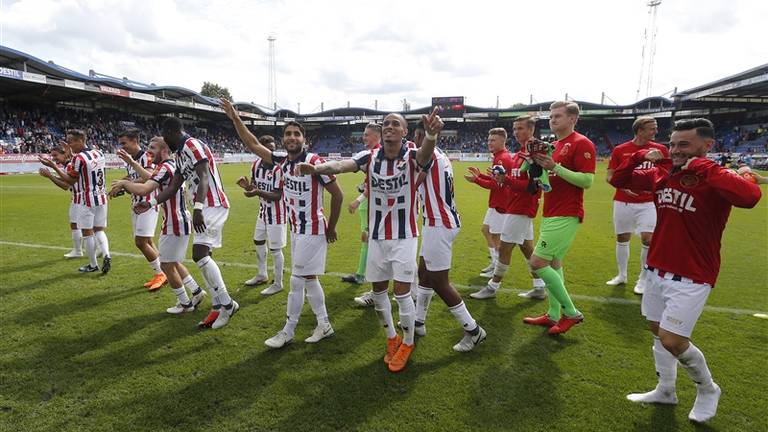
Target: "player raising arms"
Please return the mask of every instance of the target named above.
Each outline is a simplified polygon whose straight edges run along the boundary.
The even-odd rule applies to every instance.
[[[283,183],[283,175],[279,164],[268,164],[261,158],[257,157],[251,167],[251,179],[240,177],[237,183],[244,191],[246,197],[259,197],[260,207],[254,231],[253,239],[256,249],[258,272],[255,276],[243,283],[248,286],[254,286],[268,281],[267,268],[267,246],[272,254],[274,269],[274,283],[260,292],[264,295],[272,295],[283,290],[283,274],[284,260],[283,249],[286,244],[286,216],[285,205],[282,199]],[[258,139],[265,146],[271,150],[275,151],[275,139],[269,135],[264,135]]]
[[[577,104],[569,101],[558,101],[550,105],[550,127],[557,137],[553,155],[533,154],[533,160],[550,173],[550,183],[552,190],[544,195],[543,216],[538,240],[530,260],[531,269],[544,281],[549,300],[549,311],[541,316],[524,318],[524,324],[545,326],[549,328],[548,333],[553,335],[564,333],[577,324],[583,321],[583,316],[575,307],[566,289],[563,268],[563,261],[573,241],[584,216],[583,199],[584,189],[590,188],[594,179],[596,150],[594,144],[586,137],[574,131],[580,112]]]
[[[614,286],[626,283],[628,262],[630,254],[630,241],[632,233],[639,233],[642,243],[640,257],[641,269],[633,291],[640,296],[643,292],[643,280],[642,276],[646,263],[646,259],[656,223],[656,209],[653,202],[653,194],[648,191],[634,190],[617,188],[614,196],[613,209],[613,220],[616,236],[616,258],[618,269],[618,275],[606,282],[607,285]],[[619,145],[613,149],[607,171],[606,180],[610,183],[613,172],[617,166],[627,158],[639,150],[654,148],[659,150],[666,158],[669,152],[665,146],[652,141],[658,131],[657,121],[652,117],[642,116],[636,119],[633,124],[634,139]],[[639,170],[652,168],[653,164],[647,161],[635,168]]]
[[[304,128],[299,122],[286,122],[283,131],[283,141],[284,151],[273,151],[263,145],[245,126],[231,102],[222,99],[221,104],[227,116],[231,119],[240,138],[247,147],[266,163],[280,165],[284,176],[284,199],[288,212],[288,219],[291,226],[291,245],[292,267],[289,292],[287,302],[287,320],[283,329],[264,343],[271,348],[281,348],[292,341],[304,302],[305,293],[317,320],[317,326],[305,342],[316,343],[334,333],[328,317],[323,289],[317,276],[325,272],[327,245],[337,240],[336,228],[344,195],[333,176],[319,175],[306,176],[296,175],[294,169],[299,163],[318,164],[323,163],[323,158],[304,149]],[[323,209],[324,189],[331,193],[331,209],[327,224]]]
[[[64,255],[65,258],[77,258],[83,256],[82,245],[82,234],[77,225],[77,215],[78,215],[81,196],[78,191],[78,183],[71,185],[58,176],[52,174],[48,168],[42,167],[39,171],[39,175],[48,179],[57,186],[62,189],[71,191],[71,200],[69,210],[69,220],[73,247],[71,251]],[[71,160],[71,154],[62,148],[58,147],[53,147],[50,152],[50,156],[51,160],[66,170]],[[44,163],[45,158],[39,157],[39,162]]]
[[[226,326],[230,319],[239,309],[239,304],[230,297],[218,266],[212,256],[212,249],[221,247],[223,228],[229,214],[229,206],[212,152],[206,144],[186,133],[180,120],[174,117],[169,117],[162,124],[162,136],[168,147],[176,153],[176,171],[169,185],[160,192],[157,197],[138,204],[133,208],[140,214],[159,204],[175,197],[185,180],[195,189],[193,196],[194,207],[192,221],[194,230],[193,241],[193,259],[200,269],[212,299],[212,309],[206,318],[199,323],[199,327],[217,329]]]
[[[143,285],[150,291],[158,290],[166,281],[166,276],[161,268],[158,250],[153,242],[159,212],[156,206],[141,215],[131,211],[131,216],[135,245],[142,253],[150,265],[154,273],[154,277]],[[142,149],[139,140],[140,132],[136,129],[130,129],[120,133],[118,137],[120,148],[116,153],[126,164],[127,175],[126,180],[133,182],[144,182],[149,179],[154,169],[152,155]],[[149,195],[132,194],[132,207],[140,201],[148,201],[156,196],[156,188]],[[113,188],[110,192],[110,197],[116,197],[120,191]]]
[[[433,154],[438,133],[442,130],[443,124],[435,109],[430,115],[422,117],[428,134],[421,148],[415,149],[404,139],[407,134],[407,123],[402,115],[394,113],[385,116],[382,125],[383,146],[377,149],[361,151],[350,159],[328,162],[320,165],[300,164],[297,169],[303,174],[326,175],[362,171],[366,173],[369,204],[369,246],[365,278],[373,283],[373,302],[381,324],[385,329],[387,340],[384,361],[391,372],[398,372],[404,369],[415,346],[415,305],[410,293],[411,284],[416,276],[416,257],[418,242],[418,226],[417,178],[420,171],[428,168],[433,162]],[[395,296],[398,305],[403,338],[396,333],[388,293],[389,282],[393,281]]]
[[[753,208],[759,201],[762,193],[757,185],[705,158],[714,141],[714,128],[709,120],[700,118],[675,122],[670,141],[671,164],[660,149],[642,149],[627,157],[615,169],[610,183],[615,187],[653,192],[658,218],[648,256],[641,310],[654,336],[653,353],[658,380],[656,388],[650,392],[626,396],[633,402],[676,404],[676,376],[678,362],[696,384],[697,395],[688,419],[702,423],[715,416],[721,391],[713,380],[704,355],[689,339],[715,283],[720,267],[720,247],[723,232],[732,207]],[[655,163],[655,168],[637,169],[648,162]]]
[[[177,298],[177,303],[165,311],[171,314],[178,314],[194,311],[206,295],[182,263],[185,257],[191,232],[191,218],[186,208],[185,191],[183,183],[173,196],[161,204],[163,211],[163,221],[159,243],[159,259],[162,270],[167,277],[170,286]],[[111,189],[116,193],[125,190],[137,197],[155,196],[170,186],[176,172],[176,163],[169,148],[161,137],[155,137],[150,140],[149,151],[156,164],[146,181],[125,179],[114,182]],[[149,205],[149,201],[140,199],[135,202],[133,208],[135,212],[140,212]],[[190,289],[192,296],[188,296],[186,288]]]
[[[492,278],[484,288],[469,295],[476,299],[494,298],[509,267],[513,248],[517,245],[528,263],[533,252],[533,221],[538,210],[539,200],[541,193],[538,189],[533,195],[527,191],[528,179],[527,171],[522,173],[520,169],[525,160],[518,151],[511,158],[511,163],[505,167],[505,172],[499,172],[493,177],[480,173],[478,169],[471,170],[469,175],[465,176],[468,180],[483,184],[490,188],[502,188],[506,193],[507,199],[501,232],[498,261]],[[535,127],[535,119],[530,116],[524,116],[516,119],[513,123],[513,134],[519,144],[523,145],[533,138]],[[533,290],[518,294],[522,297],[541,300],[547,297],[543,280],[532,273],[533,279]]]
[[[86,135],[83,131],[76,129],[71,129],[66,131],[66,140],[63,144],[65,152],[71,151],[73,157],[65,172],[52,161],[48,159],[41,159],[41,163],[55,170],[60,179],[74,187],[79,195],[76,200],[81,203],[78,207],[77,225],[81,230],[90,263],[79,268],[79,272],[94,272],[99,270],[97,261],[96,244],[98,243],[103,252],[102,273],[107,274],[111,268],[111,259],[108,240],[104,230],[107,224],[107,195],[105,186],[106,176],[105,159],[102,152],[86,145]]]

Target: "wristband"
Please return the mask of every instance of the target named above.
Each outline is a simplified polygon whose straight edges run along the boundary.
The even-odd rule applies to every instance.
[[[436,141],[437,139],[438,134],[430,134],[429,132],[425,131],[425,138],[432,141]]]
[[[202,210],[204,208],[204,204],[201,202],[195,202],[194,205],[194,210]]]
[[[156,199],[157,198],[151,198],[149,201],[150,207],[154,207],[159,204],[158,203]]]

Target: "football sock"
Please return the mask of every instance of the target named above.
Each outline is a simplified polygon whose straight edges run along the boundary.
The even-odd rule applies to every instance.
[[[489,253],[491,258],[491,262],[490,264],[495,266],[496,260],[496,253],[497,253],[496,249],[492,247],[488,247]]]
[[[424,287],[420,285],[417,288],[416,303],[416,307],[415,322],[425,323],[429,306],[432,298],[434,294],[434,290],[430,288]]]
[[[267,247],[265,243],[260,245],[256,245],[256,254],[258,270],[258,275],[267,275],[267,264],[266,259]]]
[[[537,289],[544,289],[545,285],[544,281],[540,278],[533,278],[532,281],[533,287]]]
[[[149,263],[155,274],[158,274],[163,273],[160,265],[160,261],[158,257],[154,260],[149,262]]]
[[[179,301],[180,304],[185,305],[189,304],[190,300],[184,286],[182,286],[178,288],[172,288],[172,290],[177,297]]]
[[[305,279],[306,297],[316,317],[318,325],[328,324],[329,320],[325,302],[325,297],[319,279],[316,278],[312,279]]]
[[[365,276],[366,272],[366,268],[368,248],[368,242],[362,242],[360,250],[358,266],[356,273],[358,275]]]
[[[73,251],[80,252],[81,250],[81,246],[82,234],[81,230],[77,229],[73,229],[72,231],[71,229],[71,235],[73,243]]]
[[[691,379],[698,385],[702,387],[711,387],[713,383],[712,377],[703,354],[693,343],[689,343],[689,348],[677,357],[678,360]]]
[[[561,264],[561,267],[554,270],[557,272],[561,279],[563,283],[564,284],[565,284],[564,271],[564,270]]]
[[[185,277],[184,277],[182,281],[185,287],[189,289],[192,294],[195,295],[199,292],[201,288],[191,275],[192,274],[189,274]]]
[[[283,282],[283,276],[284,264],[285,260],[282,249],[272,249],[271,252],[273,258],[274,270],[274,281],[277,285],[282,286]]]
[[[196,262],[201,272],[211,295],[219,305],[223,304],[226,305],[230,304],[232,301],[228,293],[219,268],[215,261],[210,256],[206,256]]]
[[[83,238],[85,245],[86,252],[89,259],[89,263],[91,267],[98,267],[96,256],[96,244],[95,246],[96,241],[93,235],[90,236],[83,236]]]
[[[387,339],[390,339],[396,336],[393,320],[390,300],[388,296],[388,292],[386,290],[381,292],[374,292],[373,297],[375,309],[380,322],[385,331]]]
[[[565,309],[564,313],[568,316],[577,316],[579,313],[573,304],[564,284],[563,279],[559,273],[550,266],[547,266],[537,270],[538,277],[544,280],[547,289],[550,295],[550,302],[549,315],[551,319],[556,320],[560,318],[560,306],[562,305]],[[554,297],[554,303],[552,297]]]
[[[471,315],[466,307],[465,303],[462,300],[460,303],[454,306],[449,308],[449,310],[465,331],[471,332],[477,329],[477,324]]]
[[[109,244],[108,239],[105,232],[103,231],[94,231],[94,235],[98,244],[101,248],[104,257],[110,257]]]
[[[644,270],[645,270],[647,257],[649,249],[649,246],[641,245],[640,261],[641,269],[640,271],[641,275]]]
[[[655,363],[655,367],[658,378],[659,387],[672,388],[676,387],[677,369],[677,359],[668,351],[664,348],[660,340],[657,336],[654,336],[653,347],[652,349]]]
[[[630,242],[616,242],[616,247],[615,252],[619,275],[620,276],[626,279],[627,275],[627,271],[628,263],[630,252]]]
[[[496,282],[492,280],[489,280],[487,284],[487,287],[492,290],[495,291],[496,291],[500,288],[501,282]]]
[[[409,292],[405,294],[395,296],[399,309],[399,316],[400,322],[403,332],[403,343],[410,345],[414,345],[415,323],[415,305]]]
[[[494,276],[498,276],[501,280],[505,275],[507,271],[509,266],[508,264],[504,264],[500,262],[497,262],[495,268],[494,272]]]
[[[290,276],[290,290],[288,294],[287,305],[287,320],[283,330],[286,333],[292,338],[295,333],[295,329],[299,319],[304,302],[305,290],[305,279],[297,276]]]

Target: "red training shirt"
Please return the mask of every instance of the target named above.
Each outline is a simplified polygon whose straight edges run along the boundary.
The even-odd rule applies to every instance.
[[[609,163],[608,169],[615,170],[624,160],[640,150],[647,149],[657,149],[661,151],[665,158],[669,158],[669,152],[666,146],[652,141],[646,146],[638,146],[632,140],[617,146],[613,149]],[[634,196],[628,193],[622,188],[617,188],[613,200],[626,203],[645,203],[654,201],[653,195],[650,191],[636,190],[631,190],[638,196]],[[645,170],[653,168],[654,165],[649,161],[645,161],[635,168],[637,170]]]
[[[580,222],[584,219],[583,199],[584,189],[577,187],[558,177],[554,172],[550,170],[549,179],[552,190],[544,195],[543,217],[574,216],[578,217]],[[555,142],[555,149],[552,156],[555,162],[574,172],[595,173],[596,165],[596,150],[594,144],[585,136],[574,132],[563,139]]]

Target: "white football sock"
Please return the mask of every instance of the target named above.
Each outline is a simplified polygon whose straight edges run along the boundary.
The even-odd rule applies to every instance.
[[[293,337],[295,333],[295,329],[298,322],[304,304],[305,288],[305,279],[297,276],[290,276],[290,288],[287,301],[287,319],[283,330],[289,337]]]
[[[423,323],[425,322],[429,306],[432,298],[434,294],[434,290],[430,288],[424,287],[418,284],[416,299],[416,308],[415,321]]]
[[[270,251],[273,257],[274,271],[274,281],[277,285],[282,286],[283,282],[283,276],[284,264],[285,260],[282,249],[275,249]]]
[[[641,271],[640,269],[641,274],[645,269],[647,257],[649,249],[649,246],[642,245],[641,248],[640,259]]]
[[[212,298],[212,300],[214,297],[218,304],[229,305],[232,301],[228,293],[219,268],[215,261],[210,256],[206,256],[197,262],[196,262],[202,274]]]
[[[89,236],[83,236],[83,240],[85,244],[86,252],[88,256],[90,262],[89,263],[91,267],[97,267],[98,265],[96,257],[96,240],[93,235]]]
[[[403,343],[410,345],[414,345],[415,325],[415,306],[413,300],[410,295],[410,292],[405,294],[395,296],[399,309],[399,318],[401,327],[403,331]]]
[[[658,337],[654,336],[654,341],[652,349],[655,363],[655,367],[658,378],[659,386],[666,388],[675,388],[677,375],[677,358],[664,348],[664,347]]]
[[[712,377],[703,354],[693,343],[689,343],[689,348],[677,357],[677,359],[693,381],[700,387],[707,388],[711,388],[713,384]]]
[[[462,300],[460,303],[448,309],[453,314],[454,318],[458,321],[464,330],[468,332],[474,330],[477,326],[476,322],[471,315],[466,307],[465,303]]]
[[[103,257],[110,257],[109,244],[108,239],[105,232],[103,231],[94,231],[94,235],[103,253]]]
[[[494,291],[496,291],[500,288],[501,282],[494,282],[492,279],[488,281],[487,286],[490,289]]]
[[[81,230],[77,229],[72,229],[71,232],[71,236],[73,243],[73,251],[80,252],[81,250],[81,246],[82,234]]]
[[[189,273],[187,276],[183,278],[182,282],[185,287],[189,289],[192,294],[194,295],[200,290],[200,286],[199,285]]]
[[[504,264],[500,262],[497,262],[495,266],[494,272],[494,276],[498,276],[502,280],[508,270],[509,265],[508,264]]]
[[[392,314],[391,305],[387,290],[380,292],[374,292],[373,297],[375,309],[380,322],[386,333],[386,337],[390,339],[396,336]]]
[[[616,242],[616,248],[615,252],[619,275],[625,279],[626,279],[627,275],[628,259],[629,261],[630,251],[629,246],[631,242]]]
[[[491,259],[491,265],[495,265],[496,261],[497,261],[497,253],[496,249],[492,247],[488,247],[489,252]]]
[[[267,275],[267,264],[266,259],[267,247],[265,243],[260,245],[256,245],[256,251],[257,263],[259,275]]]
[[[329,320],[325,303],[325,297],[319,279],[315,278],[313,279],[305,279],[306,297],[316,317],[318,325],[328,324]]]
[[[180,303],[183,305],[189,304],[190,300],[186,291],[186,290],[183,285],[181,287],[177,288],[172,288],[172,290],[177,297]]]
[[[160,261],[159,258],[157,258],[153,261],[149,262],[149,263],[155,274],[158,274],[163,273],[160,265]]]
[[[542,279],[538,278],[532,278],[533,288],[540,289],[544,289],[545,287],[545,283]]]

